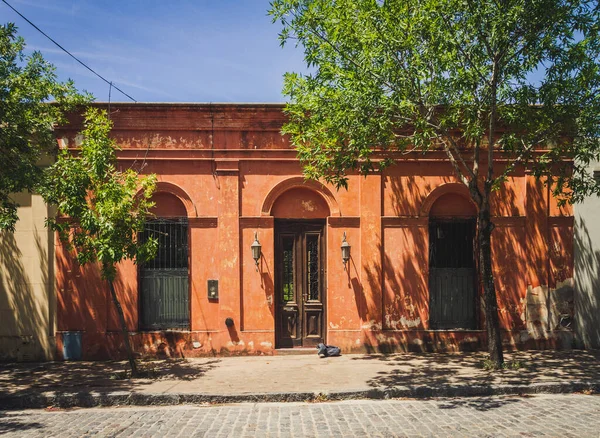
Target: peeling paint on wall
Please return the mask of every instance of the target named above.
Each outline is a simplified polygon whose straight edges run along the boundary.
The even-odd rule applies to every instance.
[[[405,327],[412,328],[418,327],[421,323],[421,318],[419,317],[415,318],[417,319],[410,320],[406,319],[403,315],[400,320],[400,324]]]
[[[528,286],[525,300],[526,304],[525,311],[527,334],[522,333],[520,337],[521,341],[525,342],[530,339],[539,340],[544,338],[555,339],[558,335],[552,332],[556,330],[565,331],[570,331],[574,314],[574,280],[570,278],[558,283],[556,289],[549,289],[546,285],[535,287]]]
[[[558,283],[556,289],[550,291],[549,298],[550,316],[549,325],[552,330],[570,330],[572,327],[572,323],[574,316],[574,278],[570,278]]]
[[[436,189],[451,191],[456,179],[447,173],[447,161],[431,156],[425,167],[406,161],[364,181],[357,175],[350,175],[352,189],[331,194],[331,206],[318,190],[293,186],[273,199],[271,211],[261,210],[273,189],[288,179],[301,178],[290,140],[278,133],[285,118],[281,107],[217,106],[189,105],[172,112],[170,106],[121,105],[115,135],[123,149],[119,156],[128,161],[150,147],[157,152],[148,169],[189,195],[191,202],[199,207],[195,224],[190,227],[190,327],[203,333],[177,334],[188,343],[175,344],[164,334],[137,334],[139,351],[159,350],[164,344],[150,337],[166,339],[171,354],[216,354],[273,354],[277,329],[274,295],[278,270],[275,253],[275,218],[327,219],[324,283],[327,287],[327,318],[322,327],[328,329],[327,341],[342,347],[345,351],[412,350],[457,350],[484,346],[485,331],[428,330],[428,228],[423,205]],[[554,289],[547,287],[572,275],[569,244],[572,234],[565,217],[553,219],[553,239],[541,239],[540,230],[545,230],[552,212],[533,203],[539,201],[547,204],[547,189],[535,183],[532,175],[513,175],[494,197],[494,214],[499,220],[494,243],[494,263],[503,340],[515,348],[559,345],[559,341],[545,342],[570,333],[568,325],[572,310],[572,283],[562,281]],[[74,307],[89,305],[90,332],[99,333],[89,344],[103,347],[102,339],[119,335],[108,334],[105,295],[86,289],[86,273],[66,262],[56,270],[60,277],[57,286],[59,298],[71,300]],[[252,236],[258,229],[263,247],[260,276],[254,274],[254,265],[248,252]],[[353,246],[353,260],[342,270],[338,248],[344,231]],[[70,329],[86,328],[65,305],[59,308],[57,320]],[[220,277],[222,292],[219,300],[205,300],[206,279]],[[133,331],[139,321],[137,295],[124,305]],[[123,286],[121,291],[138,287],[133,266]],[[71,128],[56,133],[73,145],[77,129]],[[548,286],[527,287],[527,282],[545,278],[553,279]],[[225,330],[223,318],[232,317],[238,326],[234,332]],[[479,321],[483,323],[485,312],[484,300],[477,301]],[[198,241],[210,245],[205,252],[196,250]],[[265,172],[263,159],[274,166]],[[220,116],[213,120],[213,111],[220,111]],[[118,349],[119,340],[108,348]]]
[[[395,321],[391,319],[391,315],[386,315],[386,326],[395,330],[403,328],[415,328],[421,326],[421,320],[420,316],[415,319],[408,319],[403,316],[401,316],[400,320]]]
[[[525,313],[527,330],[530,336],[534,339],[540,339],[546,336],[548,325],[548,287],[544,285],[535,287],[528,286],[526,293],[526,308]]]
[[[375,337],[380,344],[386,344],[389,342],[389,338],[385,335],[382,333],[377,333]],[[392,339],[393,341],[393,338]]]
[[[361,328],[369,330],[380,330],[382,329],[382,325],[381,323],[377,323],[375,320],[371,320],[367,322],[365,322],[363,323],[361,327]]]
[[[307,211],[311,211],[309,212],[315,211],[316,207],[312,201],[308,200],[309,201],[301,201],[302,208]]]

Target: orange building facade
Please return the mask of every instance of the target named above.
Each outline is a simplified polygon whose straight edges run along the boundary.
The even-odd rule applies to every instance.
[[[457,182],[450,165],[439,152],[403,156],[382,174],[350,175],[348,191],[303,179],[301,166],[288,139],[279,133],[285,117],[279,104],[112,104],[113,135],[120,147],[119,165],[157,174],[156,208],[144,235],[157,237],[161,245],[156,259],[139,267],[129,262],[121,264],[116,284],[136,352],[143,356],[187,357],[220,354],[276,354],[282,350],[314,348],[320,342],[340,346],[343,352],[439,351],[484,349],[486,344],[483,303],[474,252],[476,210],[465,187]],[[506,348],[569,348],[572,342],[573,296],[573,217],[570,207],[559,207],[545,186],[524,170],[516,170],[493,198],[493,261],[503,338]],[[84,360],[124,357],[124,345],[108,289],[93,266],[79,267],[57,240],[56,245],[57,313],[57,351],[61,358],[65,339],[78,332]],[[76,147],[77,122],[58,131],[62,147]],[[350,246],[348,261],[343,261],[342,244]]]

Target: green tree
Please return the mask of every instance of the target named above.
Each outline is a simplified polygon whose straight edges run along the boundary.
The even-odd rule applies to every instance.
[[[561,202],[578,200],[600,189],[586,170],[586,163],[599,157],[600,113],[600,9],[597,1],[521,0],[273,0],[270,15],[282,24],[281,43],[292,41],[303,48],[306,62],[313,72],[306,75],[286,73],[284,91],[291,101],[285,109],[290,118],[284,129],[297,149],[307,178],[321,178],[338,186],[347,186],[347,171],[357,169],[363,174],[379,171],[392,162],[389,152],[443,150],[458,179],[466,185],[477,208],[479,276],[483,286],[490,359],[499,367],[503,362],[496,293],[492,273],[490,196],[517,166],[527,166],[550,185]]]
[[[152,205],[151,197],[155,189],[156,179],[154,175],[141,177],[133,170],[120,171],[117,166],[116,153],[117,145],[109,136],[112,125],[105,112],[91,107],[85,114],[85,128],[82,132],[83,140],[77,156],[66,149],[60,151],[56,162],[47,169],[41,191],[46,201],[56,206],[63,217],[48,220],[49,226],[58,233],[69,249],[74,250],[79,264],[99,263],[102,276],[108,284],[113,302],[117,311],[133,376],[139,375],[131,346],[123,311],[114,288],[117,264],[123,260],[130,259],[137,263],[153,258],[157,249],[157,240],[151,238],[142,243],[138,239],[139,233],[143,231],[146,218]]]
[[[42,171],[39,165],[44,154],[54,154],[57,144],[53,129],[56,125],[64,122],[64,114],[76,105],[88,102],[91,97],[78,93],[71,81],[62,83],[57,80],[54,66],[44,60],[40,52],[35,52],[29,56],[24,55],[25,44],[23,38],[18,37],[15,25],[11,23],[0,26],[0,229],[14,230],[14,226],[17,220],[17,204],[11,199],[10,194],[26,190],[33,191],[40,181]],[[56,100],[56,104],[46,104],[51,99]]]

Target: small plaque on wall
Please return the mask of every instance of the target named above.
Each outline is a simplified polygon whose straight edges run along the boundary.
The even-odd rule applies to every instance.
[[[218,280],[208,280],[208,298],[211,299],[218,299]]]

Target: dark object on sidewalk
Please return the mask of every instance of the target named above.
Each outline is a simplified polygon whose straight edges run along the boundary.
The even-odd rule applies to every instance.
[[[341,351],[339,347],[327,345],[320,343],[317,347],[318,351],[318,355],[321,357],[339,356],[341,355]]]

